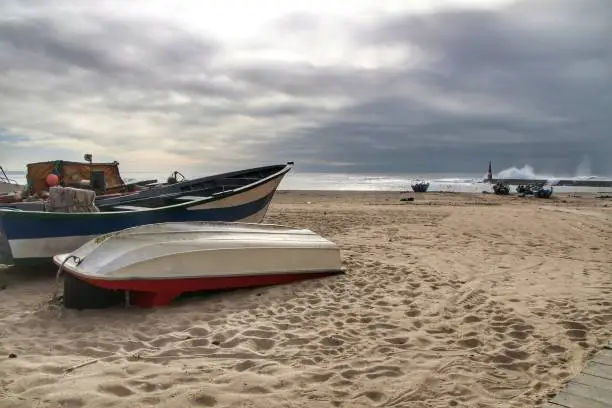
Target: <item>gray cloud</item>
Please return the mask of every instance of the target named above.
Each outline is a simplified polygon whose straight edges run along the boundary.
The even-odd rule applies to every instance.
[[[172,19],[157,20],[97,12],[55,12],[43,1],[12,2],[0,24],[0,126],[14,137],[0,139],[4,154],[10,147],[9,140],[20,155],[34,148],[57,152],[70,146],[78,160],[82,150],[100,151],[110,159],[125,152],[148,151],[154,161],[167,156],[169,161],[187,166],[234,160],[249,164],[295,160],[300,170],[429,172],[442,171],[479,172],[490,158],[500,167],[530,163],[539,171],[571,173],[586,154],[595,173],[612,173],[611,155],[612,57],[612,10],[608,0],[558,1],[522,1],[497,11],[454,9],[425,14],[396,14],[367,23],[338,19],[348,37],[346,62],[330,64],[316,60],[289,62],[273,58],[234,58],[235,44],[190,30]],[[254,53],[273,49],[287,37],[305,39],[320,35],[322,15],[294,13],[275,22],[272,37],[259,37],[239,50]],[[404,57],[375,67],[358,66],[349,59],[361,51],[383,52],[396,49]]]
[[[378,22],[356,34],[357,41],[377,46],[402,45],[410,50],[417,49],[426,55],[425,61],[392,73],[376,72],[373,82],[363,81],[364,86],[373,85],[368,95],[363,95],[355,106],[337,113],[336,118],[325,124],[293,133],[293,139],[276,144],[275,148],[300,160],[318,159],[312,168],[320,168],[320,162],[350,162],[352,166],[341,166],[343,171],[478,171],[489,157],[502,166],[530,163],[545,171],[568,172],[574,170],[584,154],[591,157],[594,172],[612,173],[609,156],[612,152],[611,119],[609,112],[612,101],[612,45],[606,38],[612,38],[612,10],[607,0],[580,2],[580,8],[570,1],[523,2],[499,11],[454,10],[432,14],[395,16]],[[317,78],[310,92],[322,82]],[[422,88],[411,92],[416,83]],[[358,79],[361,74],[346,75]],[[403,95],[397,89],[406,89]]]

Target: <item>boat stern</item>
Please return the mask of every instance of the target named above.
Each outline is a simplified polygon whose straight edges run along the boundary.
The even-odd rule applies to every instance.
[[[80,262],[80,258],[79,258],[74,255],[70,253],[65,253],[63,254],[58,254],[52,257],[53,263],[59,267],[66,271],[78,273],[78,262]]]

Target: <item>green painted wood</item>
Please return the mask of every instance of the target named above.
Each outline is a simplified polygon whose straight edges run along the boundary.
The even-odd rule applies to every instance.
[[[583,373],[604,378],[612,381],[612,366],[598,363],[591,361],[590,360],[584,369],[583,368]]]
[[[582,397],[601,403],[605,404],[612,408],[612,388],[602,388],[589,385],[582,384],[572,381],[568,386],[564,392],[576,396]],[[612,381],[607,385],[612,386]]]
[[[612,366],[612,349],[604,349],[597,354],[596,354],[592,360],[593,361],[599,363],[599,364],[610,365]]]
[[[551,401],[552,402],[567,408],[612,408],[612,405],[594,400],[590,398],[584,397],[579,395],[571,394],[565,391],[563,391],[553,398]]]
[[[580,374],[569,382],[566,387],[553,398],[543,404],[543,408],[612,408],[612,340],[611,340],[588,362]]]
[[[595,376],[588,374],[582,373],[571,381],[577,383],[599,388],[612,390],[612,381],[604,378]]]

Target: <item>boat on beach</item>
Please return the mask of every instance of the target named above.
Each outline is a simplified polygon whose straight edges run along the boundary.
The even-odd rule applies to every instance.
[[[158,206],[171,205],[176,197],[187,194],[194,196],[205,197],[215,193],[233,189],[250,184],[283,170],[288,165],[293,165],[293,161],[285,164],[277,164],[245,169],[191,179],[187,179],[179,172],[174,172],[168,179],[166,183],[156,183],[137,184],[135,191],[99,195],[95,196],[95,203],[98,208],[103,209],[118,205]],[[28,211],[44,211],[44,199],[33,201],[12,202],[8,204],[0,204],[0,208],[7,207]]]
[[[285,164],[278,164],[245,169],[187,180],[180,172],[174,172],[165,183],[148,184],[145,188],[133,193],[111,197],[101,197],[96,200],[96,205],[100,208],[121,204],[154,205],[162,205],[163,201],[175,197],[186,194],[194,196],[206,196],[250,184],[283,170],[288,166],[293,166],[293,161]],[[180,180],[177,175],[181,176]]]
[[[94,212],[23,211],[15,208],[0,208],[0,240],[5,240],[4,244],[0,242],[0,248],[5,248],[4,263],[19,265],[50,261],[54,255],[72,251],[91,239],[103,234],[141,225],[168,222],[199,221],[237,221],[258,223],[262,221],[279,184],[292,167],[292,162],[276,168],[265,177],[248,179],[238,182],[225,184],[223,178],[210,180],[210,187],[199,192],[202,195],[191,195],[189,191],[175,195],[169,195],[161,199],[154,197],[134,205],[123,203],[105,206]]]
[[[411,189],[412,187],[413,192],[417,192],[422,193],[427,192],[428,189],[430,185],[430,183],[426,181],[420,179],[416,179],[415,183],[411,184]]]
[[[20,209],[26,211],[44,211],[44,202],[48,195],[49,188],[57,185],[94,191],[97,195],[97,199],[121,196],[137,191],[157,182],[157,180],[138,180],[126,181],[121,176],[118,162],[106,163],[94,163],[90,154],[86,154],[85,158],[89,162],[81,162],[58,160],[31,163],[27,164],[26,181],[26,186],[19,186],[11,180],[15,187],[12,191],[17,191],[9,197],[0,197],[0,208],[7,207]],[[0,182],[8,178],[4,172],[0,170]],[[0,193],[3,188],[0,183]]]
[[[127,297],[129,304],[144,307],[164,306],[182,293],[289,283],[294,281],[342,273],[340,251],[337,245],[309,230],[269,224],[210,222],[175,222],[139,226],[94,238],[74,251],[53,256],[54,263],[65,273],[63,299],[65,307],[82,309],[103,307],[123,301]]]

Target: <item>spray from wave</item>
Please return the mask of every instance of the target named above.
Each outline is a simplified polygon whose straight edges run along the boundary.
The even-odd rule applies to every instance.
[[[521,179],[532,180],[534,179],[547,180],[549,184],[553,185],[557,184],[560,178],[578,180],[590,180],[599,179],[599,177],[592,174],[590,157],[588,155],[584,155],[581,160],[576,169],[573,176],[568,175],[561,177],[536,173],[536,172],[533,166],[526,164],[522,167],[513,166],[500,171],[493,177],[500,179]]]
[[[576,170],[575,174],[576,178],[583,179],[590,179],[594,177],[592,174],[590,157],[588,155],[584,155],[581,161]]]
[[[507,179],[530,179],[547,178],[543,177],[537,176],[535,172],[533,167],[529,165],[524,165],[522,168],[512,167],[503,170],[498,173],[494,178]]]

